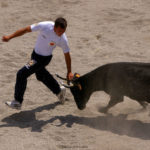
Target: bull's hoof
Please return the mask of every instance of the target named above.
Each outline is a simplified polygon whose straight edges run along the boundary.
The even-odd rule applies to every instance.
[[[103,113],[107,113],[108,111],[107,107],[102,107],[104,108],[101,108],[100,107],[99,112]]]
[[[86,108],[86,106],[78,106],[78,109],[82,110]]]

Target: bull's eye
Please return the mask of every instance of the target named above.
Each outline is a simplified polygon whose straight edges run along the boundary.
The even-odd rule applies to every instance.
[[[82,89],[82,88],[81,84],[77,84],[78,87],[81,91]]]

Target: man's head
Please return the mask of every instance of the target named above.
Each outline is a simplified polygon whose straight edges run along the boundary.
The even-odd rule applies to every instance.
[[[59,17],[61,18],[57,18],[55,21],[54,30],[57,35],[60,36],[66,31],[67,25],[67,21],[63,18]]]

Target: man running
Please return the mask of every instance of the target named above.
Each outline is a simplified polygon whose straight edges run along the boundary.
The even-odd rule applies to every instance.
[[[67,21],[63,18],[58,18],[54,21],[56,22],[49,21],[41,22],[37,24],[33,24],[17,31],[10,35],[4,36],[2,37],[2,41],[7,42],[11,39],[16,37],[21,36],[26,33],[34,31],[38,31],[40,32],[37,39],[34,50],[33,51],[31,56],[31,60],[22,68],[17,72],[16,79],[14,98],[14,100],[12,101],[7,101],[6,103],[9,107],[17,109],[21,109],[21,106],[23,102],[23,98],[27,83],[27,78],[34,73],[35,73],[37,80],[41,81],[42,82],[55,94],[56,94],[61,103],[64,103],[65,99],[65,95],[66,89],[62,86],[60,87],[58,83],[53,77],[46,69],[45,67],[49,64],[52,58],[52,53],[55,47],[57,46],[61,47],[64,53],[67,69],[67,76],[68,80],[70,80],[74,77],[71,71],[71,59],[69,51],[70,51],[68,44],[68,41],[65,33],[67,26]]]

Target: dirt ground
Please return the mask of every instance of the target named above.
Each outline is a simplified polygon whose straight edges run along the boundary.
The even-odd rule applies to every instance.
[[[102,91],[94,93],[90,99],[85,110],[81,111],[77,109],[75,102],[69,90],[67,90],[67,100],[64,105],[60,105],[56,96],[41,83],[36,80],[35,75],[32,75],[28,80],[28,84],[24,99],[22,110],[18,111],[10,109],[5,106],[5,101],[13,99],[16,73],[21,67],[27,63],[30,58],[38,33],[29,33],[21,37],[13,39],[7,43],[0,41],[0,123],[0,149],[3,150],[121,150],[150,150],[150,118],[149,107],[145,110],[135,101],[127,97],[123,102],[110,109],[108,114],[99,113],[99,108],[108,104],[109,96]],[[60,16],[65,17],[68,22],[68,27],[66,33],[68,38],[71,51],[72,61],[72,71],[80,73],[82,75],[104,64],[114,62],[150,62],[150,56],[150,4],[150,0],[71,0],[4,0],[0,0],[0,33],[1,37],[12,33],[18,29],[38,22],[49,20],[54,20]],[[55,48],[52,62],[48,65],[47,69],[53,74],[57,73],[66,77],[66,67],[63,53],[60,48]]]

